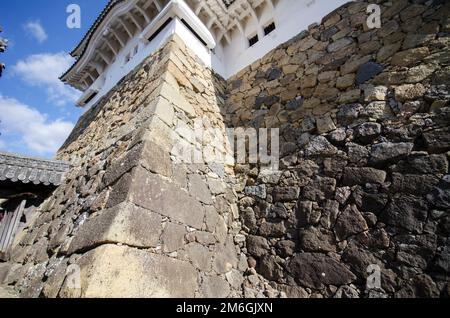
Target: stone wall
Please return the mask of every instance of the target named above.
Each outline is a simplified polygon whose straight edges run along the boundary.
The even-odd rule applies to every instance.
[[[236,195],[232,188],[233,168],[222,165],[192,164],[177,160],[176,145],[194,143],[182,128],[193,127],[195,118],[207,119],[212,127],[221,130],[226,129],[219,109],[223,106],[226,83],[197,61],[179,38],[175,37],[159,51],[150,57],[131,74],[124,78],[114,90],[81,118],[68,140],[58,154],[58,158],[78,164],[70,173],[66,181],[41,207],[37,221],[24,235],[12,253],[11,261],[0,265],[4,284],[13,286],[23,297],[242,297],[243,272],[247,269],[247,259],[235,242],[235,237],[240,230]],[[81,289],[74,289],[72,275],[73,264],[81,269]]]
[[[232,126],[281,128],[281,171],[268,176],[259,165],[238,165],[235,171],[241,182],[239,197],[240,216],[247,236],[246,249],[251,265],[270,282],[271,286],[291,297],[449,297],[450,246],[450,178],[448,168],[450,144],[450,86],[450,4],[444,1],[377,1],[382,9],[382,29],[369,29],[366,24],[368,1],[361,1],[347,4],[325,17],[320,25],[312,25],[309,29],[247,68],[230,80],[226,109]],[[373,289],[366,288],[366,281],[377,265],[381,270],[381,287]]]
[[[448,168],[450,145],[449,121],[450,22],[448,1],[375,1],[382,6],[382,29],[367,29],[367,1],[352,2],[329,14],[320,25],[314,25],[226,82],[202,65],[176,36],[121,81],[116,88],[83,116],[57,157],[76,164],[66,181],[40,208],[36,223],[20,236],[9,263],[0,263],[0,281],[25,297],[286,297],[449,297],[450,178]],[[223,136],[229,127],[281,128],[281,170],[267,175],[266,167],[210,161],[194,164],[184,161],[180,148],[207,149],[208,153],[230,156],[233,149],[213,136],[199,140],[190,133],[199,118],[206,128],[216,129]],[[365,284],[369,271],[381,269],[381,287],[368,289]],[[71,287],[73,264],[81,269],[81,290]]]

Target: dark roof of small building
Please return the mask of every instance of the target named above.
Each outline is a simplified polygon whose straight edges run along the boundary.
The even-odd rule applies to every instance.
[[[0,152],[0,182],[4,181],[21,182],[25,184],[32,183],[36,185],[55,186],[59,186],[64,180],[66,174],[72,166],[65,162],[26,157],[18,155]]]

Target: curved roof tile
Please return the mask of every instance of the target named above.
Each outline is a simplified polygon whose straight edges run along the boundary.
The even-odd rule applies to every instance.
[[[4,181],[8,180],[14,182],[21,182],[25,184],[32,183],[37,185],[41,184],[46,186],[51,185],[57,186],[61,184],[64,179],[66,174],[72,166],[65,162],[40,159],[27,157],[6,153],[0,152],[0,181]]]

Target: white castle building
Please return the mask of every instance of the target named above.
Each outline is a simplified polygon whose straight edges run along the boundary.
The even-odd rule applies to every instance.
[[[111,0],[84,38],[71,54],[76,60],[75,64],[60,78],[66,83],[82,91],[83,95],[77,102],[77,106],[90,107],[113,88],[120,80],[165,43],[174,34],[178,34],[192,51],[209,67],[226,79],[262,57],[279,45],[289,40],[333,10],[346,2],[346,0],[178,0]]]

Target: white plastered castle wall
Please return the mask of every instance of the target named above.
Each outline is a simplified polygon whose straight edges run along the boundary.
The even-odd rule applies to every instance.
[[[230,42],[225,44],[218,43],[212,51],[200,41],[181,21],[177,16],[150,42],[143,40],[142,35],[145,31],[131,39],[124,48],[122,48],[113,61],[85,93],[80,100],[80,105],[93,92],[98,93],[85,106],[86,110],[96,103],[114,87],[119,81],[159,48],[174,34],[178,34],[185,43],[200,59],[206,65],[226,79],[234,75],[247,66],[261,58],[279,45],[289,40],[308,28],[310,24],[320,21],[325,15],[348,1],[346,0],[279,0],[275,7],[266,6],[264,10],[260,15],[258,20],[254,19],[249,20],[245,25],[244,34],[235,29]],[[194,12],[188,8],[187,4],[182,0],[173,0],[172,5],[183,8],[184,12],[191,20],[199,21]],[[268,35],[264,35],[263,28],[272,22],[276,23],[276,29]],[[248,39],[258,33],[259,42],[250,47]],[[160,15],[167,15],[167,12],[161,12]],[[200,33],[206,34],[203,27]],[[196,31],[196,26],[190,26]],[[207,36],[213,38],[210,32]]]

